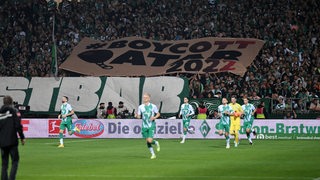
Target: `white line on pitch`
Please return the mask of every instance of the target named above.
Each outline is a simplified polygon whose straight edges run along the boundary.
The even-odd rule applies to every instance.
[[[75,140],[71,141],[65,140],[67,143],[75,143],[84,142],[97,141],[97,139],[90,139],[84,140],[78,139],[80,140]],[[52,144],[57,144],[58,140],[57,142],[43,143],[45,144],[49,144],[47,145]]]

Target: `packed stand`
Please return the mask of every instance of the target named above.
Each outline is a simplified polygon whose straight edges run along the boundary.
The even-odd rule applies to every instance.
[[[109,1],[99,0],[70,1],[64,0],[57,5],[53,0],[48,1],[42,0],[8,0],[0,2],[0,53],[0,76],[17,76],[30,77],[37,76],[44,77],[51,76],[51,55],[53,15],[55,15],[55,34],[58,50],[58,65],[63,62],[84,36],[102,40],[112,40],[124,37],[135,36],[156,40],[177,40],[190,39],[213,36],[218,37],[258,38],[266,41],[265,45],[247,71],[243,78],[230,73],[195,75],[182,75],[190,78],[190,95],[194,98],[204,98],[229,97],[235,93],[239,98],[245,96],[256,101],[260,98],[272,98],[272,110],[282,110],[288,107],[302,112],[315,111],[320,111],[320,106],[317,99],[320,95],[320,58],[319,43],[320,1],[314,0],[298,1],[276,0],[222,0],[218,1],[210,0],[118,0]],[[71,76],[68,72],[60,70],[58,76]]]

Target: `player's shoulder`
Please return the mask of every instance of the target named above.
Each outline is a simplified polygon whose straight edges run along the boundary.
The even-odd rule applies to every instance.
[[[151,103],[150,103],[153,109],[156,108],[158,107],[154,104],[152,103]]]

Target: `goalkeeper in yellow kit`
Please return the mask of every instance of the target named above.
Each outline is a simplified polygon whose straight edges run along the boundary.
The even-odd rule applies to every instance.
[[[233,112],[230,116],[231,125],[230,126],[230,135],[233,135],[235,139],[235,147],[237,147],[239,143],[239,131],[241,126],[240,125],[240,117],[242,113],[243,115],[243,110],[241,106],[241,105],[236,102],[236,98],[234,97],[231,98],[231,103],[229,105],[233,110]]]

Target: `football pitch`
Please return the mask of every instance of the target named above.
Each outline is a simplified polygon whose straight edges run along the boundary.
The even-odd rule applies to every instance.
[[[17,178],[23,180],[73,180],[103,179],[118,180],[142,180],[153,179],[176,180],[209,180],[283,180],[287,179],[298,180],[320,180],[320,144],[318,140],[254,140],[254,145],[250,146],[246,140],[242,140],[238,148],[233,147],[226,149],[224,140],[187,140],[185,144],[180,144],[178,139],[159,139],[161,151],[156,153],[158,158],[150,160],[150,154],[143,139],[65,139],[65,148],[57,148],[58,143],[58,139],[28,139],[25,146],[19,146],[20,154],[20,161]]]

